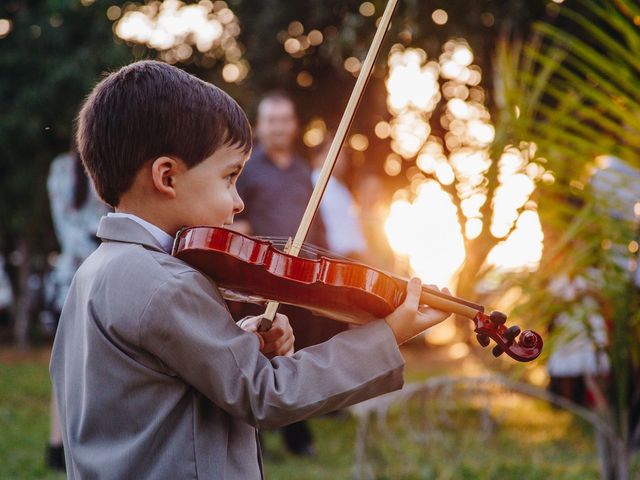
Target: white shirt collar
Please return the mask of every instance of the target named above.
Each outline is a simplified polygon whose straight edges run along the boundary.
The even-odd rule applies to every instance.
[[[165,252],[170,253],[172,249],[174,240],[172,236],[156,226],[133,214],[115,212],[110,212],[107,216],[111,217],[128,218],[136,222],[146,229],[159,243]]]

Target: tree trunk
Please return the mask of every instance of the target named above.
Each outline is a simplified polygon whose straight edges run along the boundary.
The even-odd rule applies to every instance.
[[[19,239],[17,247],[18,264],[17,267],[17,291],[16,300],[14,306],[14,339],[16,346],[20,349],[27,349],[29,346],[29,330],[31,295],[28,283],[30,271],[29,250],[27,243],[24,239]]]
[[[456,296],[475,302],[477,295],[475,289],[479,274],[484,264],[489,253],[495,244],[485,239],[484,234],[474,240],[470,241],[465,245],[466,257],[465,263],[460,271],[456,284]],[[469,328],[469,319],[457,317],[456,322],[460,334],[465,341],[469,341],[472,332]]]

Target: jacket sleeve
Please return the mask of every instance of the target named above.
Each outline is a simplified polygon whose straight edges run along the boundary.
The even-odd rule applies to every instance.
[[[378,320],[364,326],[341,333],[325,343],[299,351],[292,357],[277,357],[270,361],[259,352],[259,342],[255,335],[244,331],[235,324],[216,288],[206,277],[196,272],[188,272],[162,284],[152,296],[140,319],[138,341],[140,346],[156,356],[185,381],[231,415],[258,427],[277,427],[360,402],[364,400],[402,387],[404,362],[392,332],[384,320]]]

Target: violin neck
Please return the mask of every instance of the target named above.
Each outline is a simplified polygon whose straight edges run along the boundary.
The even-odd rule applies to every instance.
[[[447,312],[473,319],[480,312],[484,312],[484,306],[475,304],[466,300],[447,294],[423,285],[420,299],[420,303]],[[406,288],[407,281],[399,279]]]
[[[423,294],[426,292],[432,295],[466,306],[471,308],[477,311],[484,312],[484,306],[470,302],[466,300],[444,293],[426,286],[422,287]]]

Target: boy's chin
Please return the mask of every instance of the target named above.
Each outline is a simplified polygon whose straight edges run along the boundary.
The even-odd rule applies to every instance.
[[[222,228],[229,228],[229,224],[226,222],[219,219],[203,217],[197,218],[192,218],[193,223],[188,226],[204,226]]]

